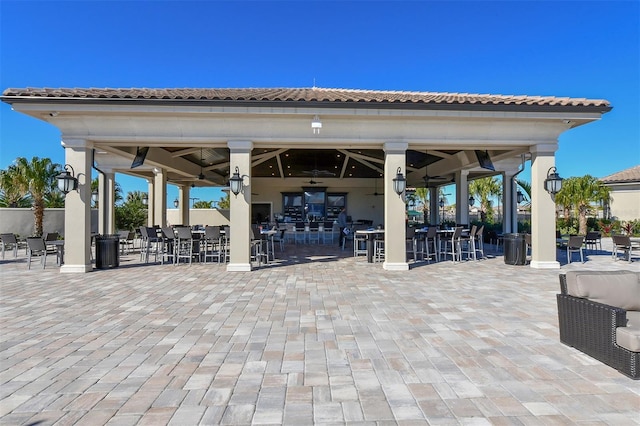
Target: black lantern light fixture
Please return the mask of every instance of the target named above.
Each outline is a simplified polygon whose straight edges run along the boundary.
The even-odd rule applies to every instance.
[[[234,175],[229,179],[230,191],[237,197],[238,194],[242,191],[243,187],[243,178],[240,176],[239,169],[236,165]]]
[[[178,208],[179,206],[179,202],[178,198],[176,198],[173,203],[175,208]]]
[[[519,190],[518,189],[516,196],[517,204],[519,204],[523,202],[524,200],[524,194]]]
[[[77,190],[78,184],[77,178],[74,176],[75,172],[72,166],[68,164],[64,164],[64,169],[57,177],[57,181],[59,190],[65,194],[65,195],[72,191]],[[68,170],[71,169],[71,172]]]
[[[562,182],[563,180],[557,172],[556,167],[552,167],[548,170],[547,177],[544,181],[544,188],[553,198],[561,190],[562,186]]]
[[[475,198],[471,195],[468,200],[469,206],[473,206],[475,203]]]
[[[91,198],[94,203],[97,204],[99,200],[99,194],[98,189],[94,189],[91,194]]]
[[[148,204],[148,195],[145,193],[144,193],[141,200],[143,205],[147,206]]]
[[[396,193],[400,196],[405,191],[406,187],[406,179],[403,175],[400,167],[398,167],[397,172],[397,174],[395,178],[393,178],[393,188]]]

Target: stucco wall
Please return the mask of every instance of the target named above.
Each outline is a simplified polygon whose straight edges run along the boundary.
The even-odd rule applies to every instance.
[[[640,184],[636,184],[634,185],[628,185],[617,187],[611,187],[611,216],[617,219],[626,221],[640,219]]]
[[[0,208],[0,233],[13,233],[22,237],[31,236],[34,232],[34,217],[33,210],[29,208]],[[64,208],[49,208],[44,210],[43,227],[43,232],[57,232],[61,235],[64,235]],[[92,209],[91,214],[91,229],[93,233],[97,232],[98,226],[98,209]]]

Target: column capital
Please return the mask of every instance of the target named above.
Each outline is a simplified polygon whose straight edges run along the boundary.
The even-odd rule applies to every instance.
[[[63,137],[61,141],[62,148],[80,149],[84,148],[85,149],[93,149],[93,143],[81,138],[67,137]]]
[[[238,153],[245,153],[250,152],[253,148],[253,142],[251,141],[228,141],[227,144],[231,152]]]
[[[389,154],[390,153],[405,153],[408,148],[408,143],[406,142],[385,142],[383,148],[385,152],[385,153]]]
[[[530,151],[532,154],[545,155],[543,154],[551,155],[555,155],[555,153],[558,149],[558,142],[548,142],[534,145],[530,147]]]

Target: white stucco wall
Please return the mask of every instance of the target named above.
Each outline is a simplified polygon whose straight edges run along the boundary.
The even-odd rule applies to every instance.
[[[624,221],[640,219],[640,184],[611,187],[611,214],[613,218]]]

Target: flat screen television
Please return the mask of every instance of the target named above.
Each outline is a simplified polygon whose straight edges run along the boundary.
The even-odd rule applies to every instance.
[[[131,166],[131,169],[138,167],[144,164],[145,159],[147,154],[149,150],[149,147],[138,147],[136,150],[136,155]]]
[[[475,153],[479,162],[480,167],[486,169],[493,171],[495,171],[495,168],[490,158],[488,151],[475,150]]]
[[[345,199],[344,195],[328,195],[327,200],[327,202],[328,206],[337,207],[341,207],[345,205]]]

